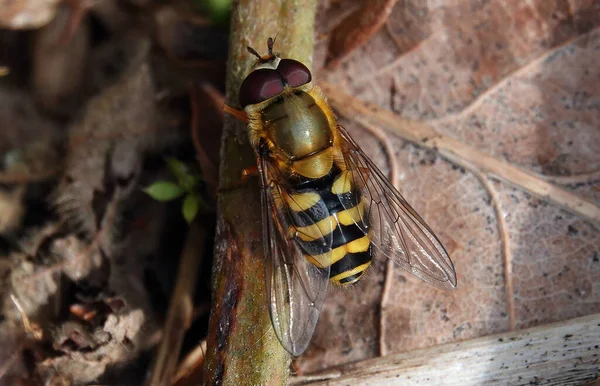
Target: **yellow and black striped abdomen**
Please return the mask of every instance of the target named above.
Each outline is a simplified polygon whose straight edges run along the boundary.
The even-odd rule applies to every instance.
[[[330,266],[330,279],[333,283],[341,285],[354,283],[360,278],[371,263],[371,247],[366,220],[364,205],[361,200],[360,192],[353,188],[349,174],[334,166],[327,175],[317,179],[310,179],[294,184],[294,192],[287,195],[285,200],[290,210],[290,216],[293,224],[290,231],[294,233],[296,240],[305,254],[307,259],[313,264],[320,267]]]

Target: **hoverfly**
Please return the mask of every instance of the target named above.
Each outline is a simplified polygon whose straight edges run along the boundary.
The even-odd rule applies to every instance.
[[[433,232],[337,121],[320,88],[312,83],[311,71],[299,61],[281,58],[273,52],[274,39],[268,38],[268,55],[262,56],[249,46],[248,51],[258,57],[258,61],[242,83],[239,95],[241,105],[247,117],[249,138],[256,154],[261,193],[264,256],[268,306],[273,327],[280,342],[290,354],[297,356],[305,351],[313,334],[329,283],[346,286],[356,283],[370,266],[373,259],[386,258],[428,283],[443,289],[456,288],[456,274],[450,257]],[[245,114],[229,109],[235,115]]]

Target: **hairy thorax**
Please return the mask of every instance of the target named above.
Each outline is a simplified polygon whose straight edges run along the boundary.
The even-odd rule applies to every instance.
[[[334,134],[327,116],[311,95],[303,91],[295,91],[286,94],[265,108],[262,115],[264,126],[265,134],[272,144],[273,155],[282,163],[288,166],[290,172],[310,178],[318,178],[326,174],[332,168],[334,151],[332,147],[334,139]]]

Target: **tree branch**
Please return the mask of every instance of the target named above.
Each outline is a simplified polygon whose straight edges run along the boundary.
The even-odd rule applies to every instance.
[[[289,357],[279,343],[273,332],[266,303],[266,295],[262,254],[260,198],[256,179],[240,189],[226,189],[239,183],[243,169],[256,165],[255,156],[248,142],[245,126],[228,115],[225,120],[221,150],[220,185],[223,190],[218,199],[218,222],[212,282],[213,299],[209,327],[208,347],[203,384],[285,384],[288,375]],[[266,52],[266,38],[277,36],[275,51],[310,65],[312,57],[316,0],[240,0],[233,5],[227,78],[227,105],[238,107],[238,91],[242,81],[249,72],[256,59],[246,51],[246,46],[251,45],[260,52]]]

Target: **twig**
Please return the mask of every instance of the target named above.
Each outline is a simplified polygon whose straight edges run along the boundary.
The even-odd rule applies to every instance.
[[[171,298],[162,340],[159,347],[147,386],[162,386],[170,384],[176,369],[182,342],[186,331],[191,324],[193,308],[193,294],[195,287],[197,274],[202,262],[201,253],[204,249],[206,238],[206,230],[199,226],[198,219],[190,225],[179,265],[176,285]]]
[[[272,329],[267,307],[262,252],[260,199],[257,180],[252,180],[244,187],[237,189],[226,189],[240,182],[242,170],[256,164],[255,156],[248,142],[245,125],[226,115],[222,138],[220,176],[221,193],[218,198],[218,218],[212,290],[212,304],[203,383],[208,384],[238,385],[243,384],[262,385],[269,384],[280,385],[286,382],[290,357],[281,346]],[[310,65],[312,56],[316,0],[242,0],[234,3],[229,47],[226,96],[227,104],[234,107],[238,105],[238,90],[243,80],[256,60],[246,51],[249,44],[262,52],[266,49],[266,40],[278,33],[275,51]]]
[[[335,109],[343,115],[364,125],[369,123],[394,132],[401,137],[424,147],[436,150],[444,157],[466,168],[476,168],[487,176],[498,179],[525,190],[533,195],[552,202],[567,210],[596,222],[600,224],[600,207],[541,178],[530,172],[489,155],[469,146],[454,138],[436,132],[431,126],[424,122],[406,119],[378,106],[361,101],[341,91],[337,88],[325,82],[321,82],[322,87]]]
[[[539,178],[555,184],[566,185],[570,185],[590,183],[596,182],[600,181],[600,170],[594,170],[594,171],[572,175],[567,176],[547,175],[539,175]]]
[[[180,364],[172,380],[172,384],[175,386],[182,386],[186,384],[190,384],[188,378],[192,377],[204,364],[206,353],[207,344],[206,340],[202,340],[191,352],[187,354]]]
[[[313,382],[328,380],[338,378],[343,374],[338,370],[332,370],[334,371],[325,372],[315,375],[297,376],[291,377],[289,385],[304,385]]]
[[[29,183],[41,181],[49,179],[54,177],[58,175],[62,170],[62,168],[52,168],[36,174],[24,173],[20,173],[10,172],[8,173],[0,172],[0,183],[7,184],[16,184]]]
[[[507,228],[506,221],[502,212],[497,194],[491,185],[486,176],[475,169],[470,169],[473,174],[478,178],[488,193],[497,219],[498,227],[502,248],[502,253],[504,261],[504,267],[505,289],[506,293],[509,322],[509,330],[512,331],[516,330],[515,301],[514,289],[512,277],[512,253],[510,247],[510,241],[507,232]]]
[[[32,337],[37,340],[41,340],[43,336],[43,331],[37,323],[33,323],[29,318],[22,306],[14,294],[11,293],[10,296],[11,301],[13,302],[21,316],[25,332]]]
[[[70,16],[68,21],[60,37],[57,42],[57,46],[64,46],[70,43],[73,37],[83,22],[85,17],[96,4],[98,0],[67,0],[64,2],[70,9]]]
[[[199,121],[200,119],[198,101],[198,91],[196,85],[191,85],[190,90],[191,122],[190,127],[192,140],[196,153],[197,159],[201,168],[203,177],[208,185],[208,189],[213,200],[216,200],[217,185],[218,187],[217,178],[217,171],[214,165],[211,161],[202,145],[199,136]],[[207,90],[205,86],[203,90]]]
[[[598,366],[600,331],[600,313],[589,316],[544,326],[469,340],[457,343],[452,343],[390,355],[345,365],[313,376],[330,376],[328,381],[306,383],[313,385],[387,385],[391,384],[406,385],[479,385],[518,384],[579,385],[598,378],[599,373]]]

